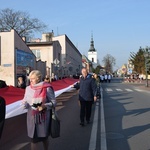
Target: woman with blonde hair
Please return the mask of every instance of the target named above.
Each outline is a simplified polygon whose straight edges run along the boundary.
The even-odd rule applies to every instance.
[[[48,141],[49,131],[51,111],[50,110],[51,108],[56,106],[56,101],[54,92],[52,87],[50,83],[45,82],[41,81],[42,76],[41,72],[37,70],[33,70],[29,75],[30,83],[30,85],[26,87],[25,94],[23,100],[23,104],[25,109],[28,109],[27,114],[27,129],[28,135],[31,139],[31,148],[32,150],[36,150],[38,149],[37,144],[39,142],[43,142],[44,150],[48,150]]]

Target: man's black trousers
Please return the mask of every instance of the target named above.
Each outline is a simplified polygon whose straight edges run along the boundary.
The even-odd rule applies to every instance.
[[[81,123],[84,123],[86,117],[86,121],[89,122],[90,120],[92,107],[93,101],[80,101],[81,108],[80,111],[80,117]]]

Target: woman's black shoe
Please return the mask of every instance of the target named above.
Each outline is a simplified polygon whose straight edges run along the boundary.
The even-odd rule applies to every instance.
[[[79,124],[82,126],[84,126],[84,123],[82,122]]]

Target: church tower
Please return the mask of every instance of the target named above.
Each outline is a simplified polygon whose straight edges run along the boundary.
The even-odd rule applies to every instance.
[[[88,52],[88,59],[94,64],[92,65],[96,64],[95,65],[99,62],[97,62],[97,52],[95,48],[94,47],[93,34],[91,36],[91,41],[90,48]]]

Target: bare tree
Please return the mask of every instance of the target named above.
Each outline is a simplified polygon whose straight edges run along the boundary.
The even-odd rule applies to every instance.
[[[108,54],[103,58],[102,62],[103,61],[105,68],[107,72],[111,72],[112,74],[113,70],[113,66],[115,65],[116,61],[114,57],[109,54]]]
[[[47,26],[42,22],[39,19],[35,18],[31,18],[29,14],[27,12],[17,11],[16,11],[12,9],[6,8],[7,9],[0,10],[0,31],[10,31],[11,29],[15,29],[20,36],[24,36],[29,37],[33,34],[35,33],[33,32],[40,32],[44,31],[44,28],[45,30]]]

